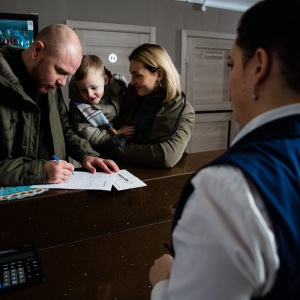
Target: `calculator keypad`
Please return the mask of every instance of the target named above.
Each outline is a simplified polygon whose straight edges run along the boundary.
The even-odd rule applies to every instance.
[[[30,257],[25,259],[6,263],[2,265],[2,268],[0,276],[0,288],[6,288],[26,283],[30,283],[32,281],[38,280],[42,275],[40,267],[38,261],[34,258]]]

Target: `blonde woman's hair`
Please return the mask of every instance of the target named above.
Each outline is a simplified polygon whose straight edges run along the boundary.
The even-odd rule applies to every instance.
[[[82,80],[86,78],[91,74],[97,72],[95,71],[100,71],[100,72],[103,76],[105,75],[105,71],[103,62],[98,56],[94,55],[83,55],[83,57],[80,65],[74,75],[74,78],[76,82]]]
[[[159,69],[163,71],[163,78],[161,82],[166,92],[166,97],[164,102],[169,102],[173,100],[177,95],[181,95],[182,91],[180,81],[180,76],[171,59],[166,50],[161,46],[157,44],[146,43],[139,46],[133,50],[129,57],[129,61],[134,60],[138,61],[144,64],[145,68],[151,72],[155,72],[159,70]]]

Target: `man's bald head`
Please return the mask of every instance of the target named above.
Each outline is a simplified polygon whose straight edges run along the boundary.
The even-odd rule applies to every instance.
[[[46,27],[40,31],[34,41],[42,41],[45,46],[45,52],[50,55],[55,55],[61,52],[68,47],[70,47],[79,54],[82,55],[82,47],[79,39],[75,32],[71,28],[66,25],[62,24],[55,24]]]
[[[57,24],[48,26],[41,30],[31,45],[22,52],[22,59],[32,79],[40,93],[45,93],[58,87],[66,85],[68,76],[73,75],[80,65],[83,56],[81,43],[76,33],[69,27],[63,24]]]

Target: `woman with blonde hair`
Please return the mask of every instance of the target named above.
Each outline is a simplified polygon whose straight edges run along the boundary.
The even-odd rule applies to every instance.
[[[180,77],[170,57],[164,48],[156,44],[147,43],[139,46],[129,55],[130,67],[130,72],[132,76],[128,89],[128,93],[121,113],[114,123],[117,128],[125,126],[135,126],[135,133],[133,137],[129,139],[122,134],[113,137],[112,149],[116,159],[123,162],[132,163],[148,167],[161,168],[167,168],[172,167],[179,161],[186,149],[188,143],[190,139],[195,119],[195,113],[193,108],[187,101],[184,93],[182,92],[180,84]]]

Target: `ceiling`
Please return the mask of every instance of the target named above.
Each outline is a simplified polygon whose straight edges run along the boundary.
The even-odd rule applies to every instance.
[[[244,11],[248,9],[251,6],[260,1],[261,0],[175,0],[178,1],[192,3],[203,4],[203,1],[206,8],[207,7],[211,7],[225,9],[231,10]]]

